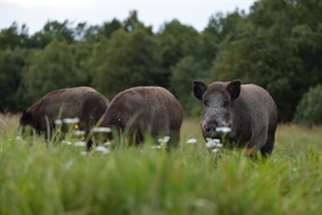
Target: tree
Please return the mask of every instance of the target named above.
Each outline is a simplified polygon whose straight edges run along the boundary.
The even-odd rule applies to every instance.
[[[94,79],[94,84],[101,92],[110,97],[114,95],[118,92],[127,88],[139,85],[161,85],[164,81],[164,73],[161,67],[161,57],[159,51],[159,45],[153,36],[144,29],[139,29],[132,32],[127,32],[122,29],[120,29],[112,35],[111,39],[101,41],[97,46],[92,57],[92,68],[96,70],[96,75]]]
[[[197,107],[199,107],[194,99],[192,95],[192,81],[196,79],[206,79],[206,71],[203,67],[204,65],[197,61],[191,56],[188,56],[181,59],[175,66],[171,68],[172,74],[170,81],[170,87],[175,96],[180,100],[184,107],[187,113],[192,114],[196,112]]]
[[[220,31],[218,21],[216,17],[212,16],[209,20],[208,24],[201,34],[200,37],[200,50],[197,57],[200,61],[204,61],[208,70],[210,66],[211,66],[212,62],[216,57],[217,53],[219,49],[219,45],[221,41],[220,35]]]
[[[149,32],[152,33],[152,28],[150,27],[146,27],[143,22],[140,21],[138,16],[138,12],[135,10],[129,12],[129,16],[123,21],[123,27],[125,31],[129,32],[133,32],[140,29],[144,29]]]
[[[73,47],[64,42],[59,42],[54,40],[43,50],[35,50],[31,55],[27,62],[26,71],[24,75],[24,80],[23,85],[21,89],[25,92],[25,97],[28,101],[29,105],[34,100],[39,98],[50,91],[61,88],[72,87],[76,86],[83,85],[86,80],[86,75],[82,73],[77,64],[76,57],[74,52]]]
[[[29,48],[30,44],[28,32],[28,29],[26,25],[22,25],[21,27],[15,22],[13,23],[12,23],[10,27],[2,29],[0,32],[0,49],[5,49],[24,48]]]
[[[93,51],[94,45],[91,43],[86,41],[83,41],[69,45],[70,50],[73,56],[75,61],[75,65],[78,71],[78,74],[80,74],[80,84],[85,85],[91,85],[92,82],[95,75],[94,69],[92,67],[91,69],[90,61],[90,57]]]
[[[286,40],[286,37],[280,41],[276,40],[276,33],[270,34],[259,32],[251,26],[239,38],[222,45],[224,47],[219,53],[212,68],[211,75],[212,79],[219,80],[217,79],[224,80],[241,79],[244,83],[255,83],[267,89],[274,97],[279,107],[282,119],[286,120],[291,119],[295,109],[295,105],[299,98],[301,92],[301,88],[296,87],[300,82],[299,75],[303,73],[303,69],[301,64],[301,60],[292,54],[289,44]]]
[[[41,31],[37,32],[33,35],[32,34],[31,40],[32,46],[35,48],[44,48],[50,43],[55,40],[58,41],[65,42],[69,44],[73,42],[74,40],[74,32],[72,28],[70,26],[70,21],[66,20],[62,22],[56,21],[49,21],[46,23]]]
[[[122,28],[122,24],[119,20],[115,19],[111,20],[113,21],[108,22],[104,22],[102,26],[98,29],[98,35],[102,36],[106,38],[110,38],[113,33],[119,29]]]
[[[208,24],[204,30],[201,34],[199,46],[197,50],[194,55],[198,60],[199,62],[203,62],[205,68],[210,70],[213,62],[216,58],[219,50],[223,49],[222,44],[223,43],[234,40],[234,38],[238,38],[244,31],[245,19],[246,16],[243,11],[236,11],[232,13],[225,16],[221,13],[215,15],[210,17]]]
[[[311,126],[316,125],[321,125],[322,123],[322,85],[317,85],[309,90],[303,97],[297,107],[296,112],[294,119],[295,122],[298,123]]]
[[[117,19],[116,18],[111,21],[104,22],[102,25],[99,25],[89,26],[86,30],[84,34],[84,40],[88,41],[89,42],[98,42],[103,39],[109,39],[114,32],[123,27],[121,22]]]
[[[177,63],[182,58],[189,55],[194,55],[198,49],[199,45],[199,37],[198,39],[199,34],[193,27],[184,25],[177,20],[174,20],[165,24],[162,28],[159,34],[159,39],[162,49],[161,49],[163,61],[163,66],[169,69]]]
[[[25,59],[27,55],[27,50],[17,49],[11,50],[7,49],[7,50],[0,51],[0,84],[1,88],[0,95],[1,99],[0,100],[0,111],[18,111],[21,107],[22,102],[19,97],[18,90],[21,83],[22,74],[25,63]]]
[[[232,79],[236,78],[241,79],[245,82],[254,82],[266,88],[274,97],[278,105],[280,112],[280,116],[282,120],[292,120],[296,107],[302,96],[306,92],[310,86],[314,86],[322,81],[322,65],[320,60],[322,56],[322,51],[321,22],[318,18],[322,15],[312,8],[313,1],[303,1],[297,0],[291,1],[263,0],[255,3],[249,15],[236,25],[238,31],[235,30],[227,35],[220,45],[218,53],[211,70],[211,77],[215,79]],[[321,7],[321,4],[316,4],[316,7]]]

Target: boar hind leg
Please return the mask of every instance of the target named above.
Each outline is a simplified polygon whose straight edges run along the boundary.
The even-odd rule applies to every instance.
[[[167,144],[167,148],[166,148],[168,152],[172,150],[173,149],[177,148],[178,145],[180,140],[180,132],[174,131],[170,131],[168,136],[170,137],[169,142]]]
[[[249,144],[246,147],[245,153],[246,155],[251,157],[255,157],[258,151],[259,150],[260,150],[264,147],[267,142],[268,138],[267,131],[268,129],[264,127],[258,132],[254,132],[254,134],[251,139]]]
[[[274,147],[275,133],[275,128],[274,130],[269,132],[268,135],[268,137],[265,145],[261,148],[261,152],[262,156],[266,157],[270,155],[271,155],[272,151]]]
[[[180,132],[174,131],[172,133],[171,131],[170,138],[170,147],[177,147],[179,143],[180,139]]]
[[[262,156],[265,157],[269,156],[272,152],[274,146],[273,143],[272,139],[275,139],[269,136],[268,139],[267,143],[260,149]]]

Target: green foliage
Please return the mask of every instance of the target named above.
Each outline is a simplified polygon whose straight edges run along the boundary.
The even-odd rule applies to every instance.
[[[218,55],[212,67],[211,75],[212,79],[221,80],[241,79],[245,83],[255,83],[260,85],[267,89],[272,94],[278,105],[283,120],[291,119],[295,109],[294,105],[301,97],[303,91],[307,87],[302,83],[308,80],[301,77],[305,74],[301,59],[294,55],[286,37],[277,42],[276,37],[278,36],[274,33],[271,35],[267,35],[266,32],[257,31],[252,25],[248,25],[244,32],[240,34],[240,38],[223,44],[222,50]]]
[[[192,114],[196,112],[200,106],[192,95],[192,82],[193,80],[206,77],[204,69],[202,63],[198,62],[191,56],[187,56],[180,60],[172,69],[172,74],[170,82],[170,87],[172,91],[177,97],[180,101],[188,114]]]
[[[93,152],[86,156],[81,155],[82,149],[69,145],[60,144],[47,146],[42,138],[36,138],[24,141],[15,137],[17,120],[1,117],[0,123],[5,120],[8,124],[0,130],[0,180],[0,214],[4,215],[15,214],[47,214],[156,214],[301,214],[320,214],[322,209],[321,202],[322,195],[321,188],[322,179],[321,128],[316,128],[312,131],[292,126],[284,126],[279,128],[276,149],[270,159],[253,161],[247,158],[238,151],[223,151],[218,155],[210,153],[204,148],[197,119],[184,122],[181,146],[170,153],[154,150],[147,142],[143,148],[119,148],[108,154],[101,154]],[[185,144],[186,137],[197,137],[198,143],[194,145]]]
[[[123,21],[123,29],[128,32],[133,32],[137,30],[144,29],[145,29],[150,32],[152,32],[152,29],[150,27],[146,27],[143,22],[140,21],[138,16],[138,12],[135,10],[129,12],[129,16]]]
[[[159,40],[161,45],[161,49],[163,62],[163,66],[169,69],[177,63],[182,58],[189,55],[195,55],[198,49],[199,41],[198,37],[199,35],[197,31],[193,27],[184,25],[177,20],[174,20],[168,23],[163,26],[159,35]]]
[[[255,3],[250,14],[244,20],[237,25],[239,34],[234,31],[229,31],[228,35],[225,40],[221,43],[221,48],[212,68],[211,75],[212,79],[232,79],[236,78],[241,79],[245,82],[251,82],[259,84],[268,90],[273,96],[277,102],[282,120],[291,120],[295,111],[296,105],[310,86],[314,86],[322,81],[322,65],[320,59],[322,55],[321,36],[321,24],[320,13],[312,7],[312,1],[289,1],[263,0]],[[319,3],[316,7],[322,7]]]
[[[189,98],[190,87],[188,83],[193,79],[203,79],[208,82],[219,80],[241,79],[243,83],[252,83],[259,84],[270,92],[278,105],[281,120],[286,121],[292,120],[298,104],[304,94],[312,87],[322,83],[322,2],[314,0],[292,0],[288,1],[274,0],[260,0],[255,2],[248,13],[239,10],[226,14],[219,13],[211,16],[207,25],[203,31],[199,32],[191,26],[186,25],[175,19],[163,24],[158,32],[153,32],[151,26],[146,26],[140,19],[137,11],[130,11],[129,15],[124,20],[114,19],[105,22],[100,25],[90,25],[86,23],[73,24],[67,20],[62,22],[56,21],[48,21],[40,31],[29,36],[27,25],[20,26],[16,23],[0,31],[0,53],[6,50],[11,50],[13,55],[21,56],[18,50],[22,49],[31,54],[27,60],[27,53],[22,60],[28,62],[15,65],[13,60],[1,64],[2,68],[1,74],[3,84],[8,80],[18,80],[17,72],[12,71],[24,70],[22,85],[20,83],[19,99],[14,88],[9,83],[4,85],[7,89],[3,90],[3,98],[0,110],[17,111],[49,89],[85,84],[93,86],[111,98],[122,89],[139,85],[160,85],[169,89],[183,102],[189,114],[197,113],[192,105],[193,97]],[[44,57],[46,52],[55,52],[59,58],[58,62],[54,57]],[[50,75],[57,69],[58,77],[49,77],[47,70],[51,70]],[[54,48],[52,44],[64,44]],[[67,74],[73,74],[73,80]],[[54,65],[56,69],[48,69]],[[39,82],[34,80],[40,76]],[[27,103],[21,98],[27,98]],[[42,78],[48,80],[43,82]]]
[[[103,23],[103,25],[98,29],[98,33],[97,34],[106,38],[110,38],[114,32],[121,28],[122,27],[122,23],[118,20],[116,19],[111,20],[113,21]]]
[[[204,65],[208,67],[207,70],[209,70],[210,65],[211,67],[212,61],[216,58],[217,52],[218,52],[221,40],[221,27],[219,23],[218,22],[218,18],[216,18],[221,15],[217,15],[217,17],[213,17],[215,16],[210,17],[208,24],[204,30],[200,35],[199,40],[200,40],[200,44],[198,48],[198,54],[194,56],[200,61],[204,61]]]
[[[70,24],[67,19],[63,22],[53,21],[49,21],[46,23],[41,31],[37,32],[31,37],[31,41],[33,45],[33,47],[40,48],[44,48],[50,43],[55,40],[64,42],[68,43],[72,43],[74,40],[74,34],[73,30],[70,26]]]
[[[82,41],[77,43],[69,45],[70,50],[75,60],[76,67],[78,71],[79,78],[75,77],[75,78],[79,79],[79,80],[78,84],[89,85],[91,84],[95,75],[95,74],[94,70],[90,67],[90,58],[92,54],[94,48],[92,44],[88,42]]]
[[[42,50],[35,50],[31,55],[27,62],[26,71],[23,78],[23,87],[21,90],[25,91],[25,95],[29,102],[30,103],[44,95],[50,91],[56,89],[75,86],[82,85],[86,79],[85,74],[80,72],[81,71],[77,64],[76,56],[72,47],[64,42],[52,41],[46,48]]]
[[[8,49],[21,48],[25,48],[29,47],[30,43],[28,33],[28,29],[26,25],[19,26],[16,22],[14,22],[7,28],[2,29],[0,32],[0,49]]]
[[[16,111],[23,102],[18,100],[21,99],[18,91],[19,85],[20,87],[23,71],[25,64],[25,59],[27,56],[27,50],[17,49],[11,50],[7,49],[5,50],[0,50],[0,84],[1,88],[0,93],[0,111]]]
[[[303,124],[312,126],[313,125],[321,125],[322,123],[322,85],[318,85],[310,89],[302,98],[298,106],[297,105],[296,114],[294,120],[295,122]]]
[[[99,43],[96,48],[93,55],[92,68],[94,68],[96,72],[96,76],[94,78],[94,85],[107,96],[111,97],[120,91],[133,86],[142,85],[162,85],[165,81],[164,74],[161,65],[161,56],[159,52],[159,45],[152,35],[144,29],[139,29],[132,32],[127,32],[123,30],[119,30],[113,34],[110,40],[104,40]]]

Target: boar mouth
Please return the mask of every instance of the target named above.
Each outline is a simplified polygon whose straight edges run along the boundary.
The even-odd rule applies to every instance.
[[[206,142],[210,139],[214,140],[216,139],[220,140],[221,143],[225,145],[233,143],[235,141],[235,137],[234,139],[231,135],[227,134],[217,134],[213,135],[210,135],[204,136],[205,143]]]
[[[231,136],[232,130],[230,127],[217,127],[214,132],[208,133],[205,138],[218,139],[222,140],[230,136]]]

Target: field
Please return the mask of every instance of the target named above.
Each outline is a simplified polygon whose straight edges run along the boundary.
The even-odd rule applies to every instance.
[[[181,147],[170,153],[160,150],[152,149],[148,142],[142,149],[121,147],[107,154],[93,153],[85,156],[81,154],[82,148],[62,144],[46,146],[41,138],[31,138],[24,142],[16,138],[17,134],[17,117],[8,115],[0,117],[0,214],[5,215],[24,214],[22,215],[37,214],[55,215],[60,214],[80,215],[85,214],[321,214],[322,210],[322,128],[307,129],[292,125],[281,125],[278,130],[276,143],[276,147],[271,157],[265,160],[260,159],[255,161],[242,156],[239,151],[223,151],[217,154],[209,153],[204,146],[200,136],[198,119],[190,119],[185,121],[182,132]],[[187,144],[186,140],[192,137],[198,138],[197,144]]]

